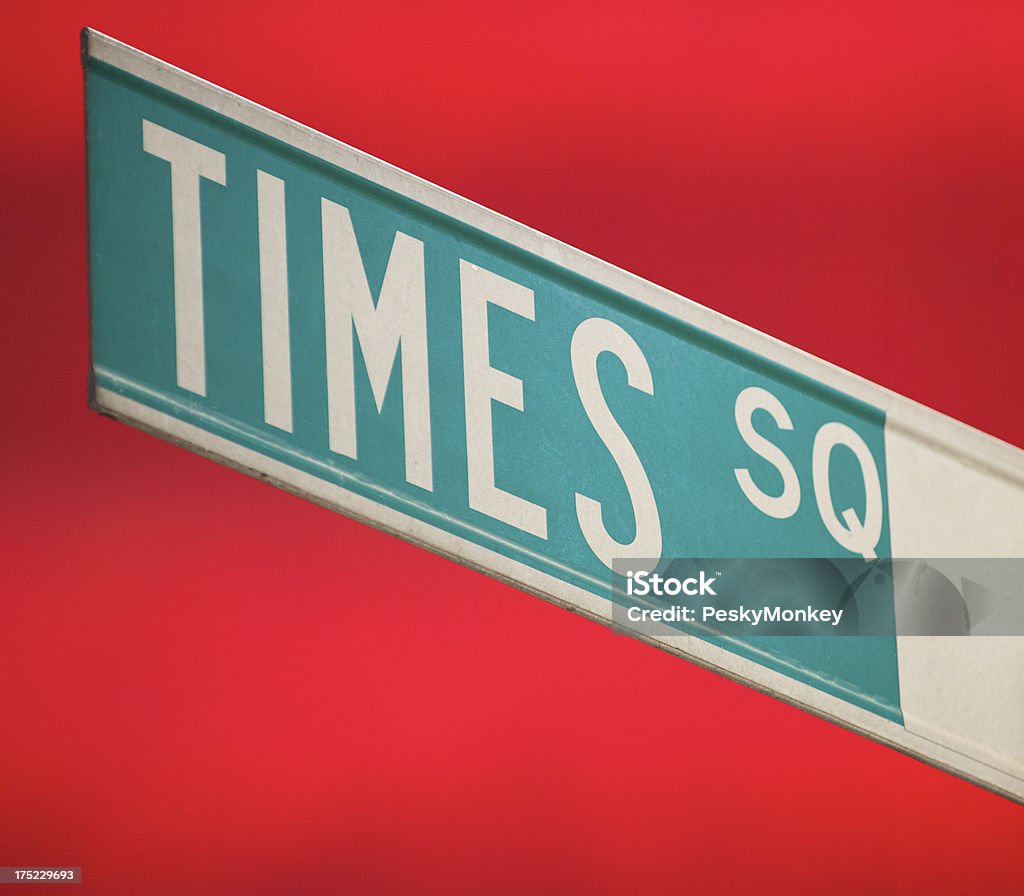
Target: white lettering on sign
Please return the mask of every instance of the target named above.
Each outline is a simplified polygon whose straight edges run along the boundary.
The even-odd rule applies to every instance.
[[[433,487],[423,242],[400,232],[396,233],[378,301],[374,305],[348,209],[326,199],[321,200],[322,219],[329,440],[330,450],[355,459],[357,455],[353,331],[357,332],[377,411],[381,411],[399,347],[402,351],[402,389],[404,418],[406,481],[430,491]]]
[[[738,395],[735,405],[735,419],[738,430],[745,443],[757,454],[774,466],[782,477],[783,486],[781,494],[775,496],[767,494],[755,482],[747,468],[734,469],[734,473],[742,491],[751,503],[765,514],[776,519],[787,519],[795,514],[800,504],[800,486],[796,471],[789,459],[781,449],[754,429],[753,418],[755,410],[762,410],[768,413],[780,430],[793,430],[793,424],[784,406],[771,392],[759,387],[748,387]]]
[[[264,418],[267,423],[288,432],[292,432],[292,407],[285,209],[285,189],[283,180],[257,169],[257,208],[260,272],[264,405]]]
[[[425,250],[423,241],[396,231],[378,297],[374,300],[348,208],[321,198],[328,442],[331,452],[357,460],[355,341],[357,337],[378,414],[381,410],[400,350],[406,481],[432,492],[433,478],[426,306]],[[471,508],[541,539],[548,538],[547,509],[496,485],[493,402],[526,413],[523,380],[490,365],[489,306],[494,305],[531,322],[536,318],[533,290],[460,258],[460,284],[468,503]],[[603,502],[574,491],[578,527],[592,553],[610,569],[616,559],[659,559],[664,543],[655,491],[635,447],[609,408],[598,375],[598,357],[608,351],[624,366],[630,387],[653,397],[654,382],[648,361],[632,336],[618,324],[603,318],[587,318],[575,328],[569,349],[574,382],[583,411],[617,467],[627,490],[635,526],[632,540],[618,540],[607,529]],[[143,119],[143,150],[170,164],[176,363],[177,385],[199,395],[206,395],[200,190],[203,179],[227,186],[225,154]],[[884,523],[879,469],[865,440],[849,426],[833,421],[820,426],[813,441],[811,479],[820,518],[830,536],[845,550],[874,559]],[[289,433],[293,427],[288,275],[284,180],[257,169],[256,183],[262,349],[264,422]],[[794,424],[784,404],[768,389],[752,385],[738,393],[733,410],[736,429],[746,446],[775,469],[782,481],[778,495],[758,486],[747,466],[732,470],[743,496],[760,512],[778,521],[794,517],[801,504],[801,487],[796,468],[784,450],[754,427],[755,412],[764,411],[780,431],[794,431]],[[863,517],[852,506],[836,511],[829,478],[835,448],[849,449],[859,465],[866,495]]]
[[[169,163],[171,171],[171,207],[177,384],[181,387],[203,396],[206,390],[200,199],[200,180],[205,179],[226,186],[226,167],[224,154],[144,119],[142,125],[144,151]]]
[[[812,467],[814,484],[819,512],[827,530],[840,545],[853,553],[859,553],[867,559],[875,559],[875,549],[881,536],[882,520],[882,498],[879,474],[871,451],[861,437],[849,427],[839,422],[830,422],[820,428],[814,440]],[[852,508],[847,508],[837,517],[832,499],[829,473],[833,448],[841,445],[847,447],[853,452],[860,466],[865,486],[866,506],[863,522]]]
[[[621,326],[602,318],[592,318],[582,322],[575,330],[571,343],[571,357],[574,379],[581,402],[592,425],[613,458],[625,482],[632,506],[635,523],[635,536],[630,542],[620,542],[611,536],[604,525],[602,504],[579,493],[575,495],[577,516],[582,534],[595,555],[611,570],[614,559],[660,558],[662,546],[661,524],[654,493],[645,470],[632,444],[610,411],[601,389],[597,371],[597,357],[605,351],[613,354],[625,365],[629,386],[650,395],[654,393],[653,379],[647,361],[638,345]]]
[[[812,460],[812,477],[819,514],[829,534],[845,549],[868,559],[874,559],[882,528],[883,506],[879,473],[873,455],[865,442],[853,429],[839,422],[830,422],[821,426],[815,437]],[[781,449],[753,429],[752,419],[754,410],[767,410],[781,430],[793,430],[792,420],[781,401],[765,388],[749,387],[738,395],[735,405],[736,425],[743,440],[752,450],[775,467],[783,478],[783,492],[777,496],[768,495],[755,484],[747,468],[735,468],[734,473],[741,489],[753,506],[768,516],[780,519],[791,517],[797,512],[800,502],[800,486],[793,464]],[[840,445],[850,448],[859,463],[865,488],[866,504],[863,522],[852,507],[837,515],[832,499],[830,477],[832,450]]]
[[[488,305],[493,304],[529,320],[534,320],[534,291],[460,259],[460,268],[468,488],[470,507],[540,538],[547,539],[547,514],[545,508],[496,486],[495,481],[492,417],[492,401],[498,401],[519,411],[524,411],[523,383],[520,379],[490,366],[488,332]]]

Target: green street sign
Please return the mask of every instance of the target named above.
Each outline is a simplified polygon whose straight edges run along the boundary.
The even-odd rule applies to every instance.
[[[87,123],[93,404],[98,409],[606,623],[614,621],[616,563],[655,565],[667,558],[833,558],[868,568],[891,557],[1024,556],[1024,463],[1021,452],[93,31],[84,34]],[[1017,798],[1024,798],[1024,705],[991,684],[994,675],[1024,682],[1017,639],[903,639],[891,628],[863,637],[727,637],[682,631],[637,636]],[[882,616],[896,618],[891,578],[879,590]],[[980,700],[987,711],[964,713],[963,702]]]

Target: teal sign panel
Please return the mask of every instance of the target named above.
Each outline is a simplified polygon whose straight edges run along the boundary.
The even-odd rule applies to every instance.
[[[315,479],[382,510],[355,514],[516,583],[528,569],[602,601],[614,601],[612,564],[624,558],[785,557],[860,558],[865,562],[890,554],[883,411],[695,325],[666,298],[653,305],[593,277],[575,253],[540,235],[504,238],[516,226],[343,147],[333,156],[298,126],[276,119],[265,129],[232,112],[225,94],[205,103],[99,59],[89,59],[86,69],[92,363],[98,405],[148,409],[169,422],[168,433],[217,454],[195,432],[277,463],[275,479],[301,492]],[[895,637],[794,637],[717,639],[719,646],[893,721],[901,722]]]

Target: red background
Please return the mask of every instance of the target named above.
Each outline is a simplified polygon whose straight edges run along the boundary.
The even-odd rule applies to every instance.
[[[658,5],[338,3],[312,11],[291,3],[144,4],[21,4],[4,14],[0,356],[5,376],[0,448],[3,512],[0,587],[0,864],[81,864],[89,893],[317,893],[1022,892],[1024,808],[434,556],[86,411],[86,253],[79,27],[90,25],[1013,443],[1024,446],[1020,354],[1024,229],[1024,78],[1021,4],[972,4],[683,3],[668,13]]]

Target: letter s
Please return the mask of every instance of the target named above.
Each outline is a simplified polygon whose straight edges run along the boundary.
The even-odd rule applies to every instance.
[[[584,321],[576,328],[571,341],[571,360],[576,387],[583,407],[592,425],[613,458],[624,480],[632,506],[636,528],[632,542],[622,543],[611,537],[604,525],[601,503],[579,493],[575,495],[577,515],[581,531],[592,551],[607,567],[612,568],[614,559],[660,559],[662,544],[661,524],[654,494],[647,475],[633,446],[613,416],[602,393],[597,371],[597,359],[602,352],[611,352],[624,364],[630,386],[653,396],[653,381],[648,364],[639,346],[622,327],[606,319],[591,318]]]
[[[781,430],[793,430],[793,424],[783,404],[770,391],[757,387],[748,387],[738,395],[735,405],[735,418],[738,431],[748,447],[765,460],[775,466],[783,480],[783,492],[777,496],[768,495],[755,484],[747,468],[735,468],[734,473],[741,489],[749,501],[764,514],[777,519],[786,519],[794,515],[799,507],[801,497],[799,480],[793,465],[783,451],[754,429],[752,419],[754,412],[759,409],[767,411]]]

